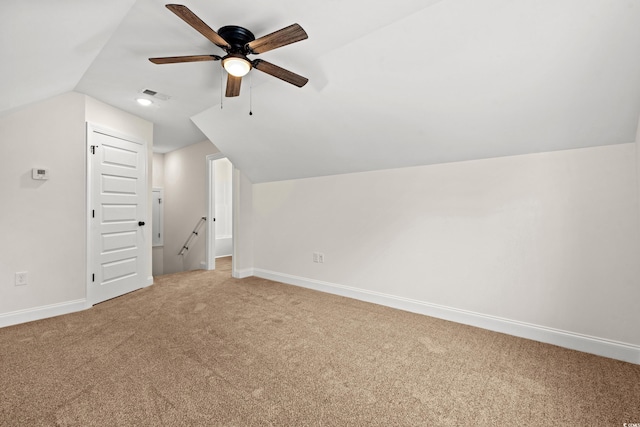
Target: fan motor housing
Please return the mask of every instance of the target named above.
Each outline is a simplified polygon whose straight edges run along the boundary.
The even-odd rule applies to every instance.
[[[250,31],[242,27],[233,25],[221,27],[218,31],[218,34],[231,46],[230,53],[244,53],[244,48],[247,43],[255,40],[254,34]]]

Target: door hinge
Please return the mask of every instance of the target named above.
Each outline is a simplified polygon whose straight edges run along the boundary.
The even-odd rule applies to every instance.
[[[159,205],[160,204],[162,203],[162,199],[160,197],[158,200]]]
[[[95,274],[92,274],[92,282],[95,282]]]
[[[92,218],[95,218],[95,210],[92,210]]]
[[[97,146],[98,147],[97,145],[91,145],[90,148],[92,154],[95,154],[95,150]]]

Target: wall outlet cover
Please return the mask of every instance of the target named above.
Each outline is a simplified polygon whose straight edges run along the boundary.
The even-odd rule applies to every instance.
[[[24,272],[16,272],[15,275],[15,284],[16,286],[20,286],[27,285],[28,281],[28,274],[25,270]]]

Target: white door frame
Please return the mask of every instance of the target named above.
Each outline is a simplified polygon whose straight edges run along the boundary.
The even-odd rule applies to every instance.
[[[215,160],[226,158],[228,157],[222,153],[214,153],[206,156],[207,179],[206,184],[206,198],[207,214],[205,240],[205,270],[215,270],[215,176]],[[235,197],[232,197],[232,214],[233,222],[232,245],[232,271],[235,271],[235,253],[236,247],[235,243],[236,221],[235,215],[237,207]],[[235,191],[234,175],[232,172],[232,191]],[[236,170],[234,165],[233,170]]]
[[[164,247],[164,207],[163,203],[164,195],[164,187],[152,187],[152,203],[151,213],[148,217],[152,218],[152,230],[155,223],[153,220],[153,214],[155,203],[155,196],[153,193],[159,193],[159,197],[160,201],[159,205],[159,220],[157,225],[161,231],[160,232],[160,241],[156,244],[153,243],[155,239],[155,235],[152,236],[152,247]]]
[[[93,209],[93,197],[92,190],[94,169],[93,164],[93,155],[91,151],[92,139],[90,136],[93,132],[102,133],[111,136],[140,144],[144,151],[144,168],[143,175],[146,181],[145,192],[149,186],[148,183],[149,177],[148,150],[149,148],[146,140],[128,135],[104,126],[95,124],[90,122],[86,122],[85,138],[86,152],[86,245],[86,295],[87,307],[91,307],[94,303],[93,289],[91,285],[92,281],[94,257],[93,250],[95,245],[92,239],[92,228],[91,213]],[[147,253],[146,248],[140,253],[142,274],[146,275],[149,269],[150,253]],[[150,206],[149,194],[146,194],[144,208],[144,216],[147,217]],[[148,286],[153,284],[153,277],[149,276],[141,286]]]

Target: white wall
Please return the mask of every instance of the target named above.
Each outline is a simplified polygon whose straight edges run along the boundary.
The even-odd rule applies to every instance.
[[[0,315],[44,306],[84,300],[86,293],[86,269],[85,134],[85,102],[83,94],[66,93],[0,118],[0,193],[3,197],[0,218]],[[35,167],[50,169],[50,179],[46,181],[32,181],[30,170]],[[28,286],[14,287],[14,272],[28,271]]]
[[[640,227],[640,119],[639,121],[636,136],[635,150],[636,154],[636,167],[637,193],[638,213],[638,217],[639,229]],[[638,275],[640,278],[640,255],[639,253],[638,258],[636,263],[639,271]]]
[[[232,236],[232,225],[233,221],[232,214],[232,163],[226,158],[222,158],[214,161],[215,167],[215,215],[216,221],[215,225],[216,237],[220,238]]]
[[[153,153],[152,168],[152,188],[164,188],[164,154],[158,153]],[[152,249],[152,274],[155,276],[164,274],[164,270],[163,266],[164,262],[164,246],[154,246]],[[162,232],[164,235],[164,230]]]
[[[86,120],[147,140],[151,152],[152,136],[152,124],[81,94],[69,92],[24,108],[7,116],[0,117],[0,193],[3,199],[0,220],[0,326],[76,311],[86,307],[86,125]],[[50,169],[50,179],[46,181],[31,180],[31,169],[35,167]],[[19,271],[28,271],[28,286],[14,287],[14,274]]]
[[[164,263],[163,268],[165,274],[202,268],[201,264],[205,259],[205,226],[201,231],[184,256],[178,255],[182,246],[201,217],[206,216],[206,156],[218,152],[215,146],[209,141],[204,141],[164,154],[164,187],[165,207]]]
[[[162,188],[164,185],[164,154],[160,153],[153,153],[152,162],[152,186]]]
[[[253,256],[256,275],[369,299],[376,297],[399,306],[424,307],[426,312],[450,312],[476,319],[499,322],[527,329],[535,334],[539,325],[547,334],[568,334],[570,340],[592,339],[606,347],[608,340],[630,344],[631,356],[640,355],[637,304],[640,299],[637,264],[639,257],[637,182],[635,144],[619,145],[408,168],[258,184],[253,186]],[[325,264],[311,262],[313,251],[325,253]]]
[[[231,256],[233,243],[232,240],[233,229],[232,190],[232,171],[233,167],[230,161],[226,158],[222,158],[214,161],[215,175],[215,224],[215,257]]]
[[[254,249],[253,228],[253,185],[246,175],[234,167],[233,172],[233,187],[232,196],[234,199],[234,207],[238,208],[234,210],[233,231],[234,242],[233,263],[233,277],[241,278],[251,276],[254,271],[253,267],[254,263],[253,253]]]

